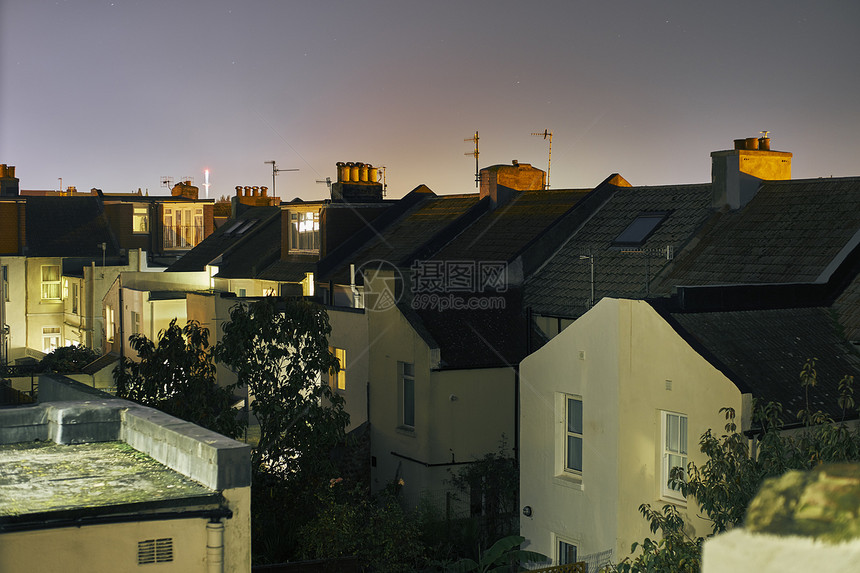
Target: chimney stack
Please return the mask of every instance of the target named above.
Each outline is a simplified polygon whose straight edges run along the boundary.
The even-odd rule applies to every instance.
[[[773,180],[786,180],[791,178],[791,162],[793,154],[789,152],[771,151],[770,146],[770,139],[764,131],[764,136],[759,138],[734,139],[734,149],[730,150],[712,152],[712,207],[719,209],[727,206],[731,209],[739,209],[748,203],[755,195],[762,181]]]

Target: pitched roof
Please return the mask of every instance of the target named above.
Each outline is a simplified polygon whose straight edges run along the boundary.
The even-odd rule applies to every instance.
[[[457,308],[444,308],[437,303],[450,299],[445,295],[439,294],[434,305],[431,298],[418,295],[413,299],[404,300],[398,305],[405,316],[420,330],[425,330],[439,346],[442,369],[454,369],[500,367],[511,367],[517,365],[527,354],[528,334],[528,323],[521,311],[521,292],[512,289],[502,293],[466,294],[456,297],[460,302]],[[469,309],[470,301],[482,299],[483,303]]]
[[[103,253],[100,244],[106,243],[105,255],[110,256],[119,254],[118,244],[111,230],[100,200],[97,196],[71,197],[47,197],[34,196],[26,198],[26,256],[37,256],[101,257]]]
[[[324,276],[340,284],[349,284],[349,265],[354,264],[358,267],[372,261],[386,261],[396,267],[400,262],[477,205],[480,199],[477,193],[467,195],[447,195],[441,196],[429,195],[395,221],[378,230],[374,237],[358,249],[348,259]]]
[[[797,411],[806,408],[806,394],[800,383],[799,375],[808,358],[816,358],[817,385],[809,390],[810,410],[821,410],[836,420],[842,419],[843,413],[837,402],[839,396],[838,383],[847,374],[860,380],[860,358],[855,349],[840,336],[838,326],[827,308],[790,309],[697,313],[662,313],[685,340],[736,383],[742,391],[748,391],[763,402],[774,401],[781,403],[784,409],[783,422],[789,424],[797,422]],[[848,414],[856,418],[855,411]]]
[[[541,268],[526,280],[524,303],[537,314],[576,318],[588,310],[592,289],[592,258],[593,254],[595,301],[606,296],[641,298],[649,294],[648,280],[656,276],[669,262],[666,253],[667,246],[673,252],[681,251],[711,215],[711,184],[644,187],[616,187],[607,201],[596,208],[591,216],[556,251]],[[664,214],[662,221],[640,245],[622,244],[615,241],[639,216],[656,213]]]
[[[261,241],[260,234],[265,229],[277,228],[278,237],[277,242],[279,249],[280,225],[280,207],[255,207],[243,212],[239,217],[229,220],[166,269],[170,272],[177,271],[203,271],[206,266],[220,259],[243,243],[248,244],[253,244],[252,251],[258,248]],[[268,238],[263,238],[261,242],[265,243]]]
[[[795,180],[765,182],[750,202],[740,210],[720,212],[695,247],[677,260],[675,265],[660,283],[659,290],[666,291],[677,285],[695,285],[810,282],[826,281],[832,264],[847,245],[860,236],[860,177]]]
[[[486,213],[446,245],[431,258],[437,260],[454,260],[510,261],[529,243],[586,195],[590,190],[555,189],[557,190],[537,190],[520,192],[508,202]]]

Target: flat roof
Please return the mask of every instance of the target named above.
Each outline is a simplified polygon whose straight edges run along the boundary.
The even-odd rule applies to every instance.
[[[123,442],[108,442],[61,445],[51,442],[31,442],[0,445],[0,524],[23,516],[69,514],[80,515],[114,513],[129,510],[154,509],[168,507],[210,506],[220,504],[220,494],[169,468]]]

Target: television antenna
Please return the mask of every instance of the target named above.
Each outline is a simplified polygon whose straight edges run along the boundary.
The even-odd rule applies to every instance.
[[[332,184],[331,177],[327,177],[323,180],[316,180],[316,183],[321,184],[327,184],[327,186],[329,190],[329,192],[331,192]]]
[[[160,186],[164,188],[171,189],[173,188],[173,177],[169,176],[162,176],[160,179]]]
[[[275,190],[275,178],[278,173],[282,172],[299,171],[297,168],[293,169],[278,169],[274,160],[270,160],[268,161],[264,161],[264,164],[272,164],[272,176],[273,180],[272,187],[272,197],[277,196]]]
[[[475,158],[475,179],[476,189],[479,185],[480,180],[479,165],[479,138],[478,131],[476,131],[473,137],[464,139],[465,142],[474,142],[475,147],[473,152],[466,152],[465,155],[473,155]]]
[[[542,137],[549,142],[548,164],[546,182],[545,189],[548,189],[550,186],[550,176],[551,156],[551,152],[552,138],[553,134],[551,130],[546,130],[542,133],[531,133],[532,136],[538,136]]]

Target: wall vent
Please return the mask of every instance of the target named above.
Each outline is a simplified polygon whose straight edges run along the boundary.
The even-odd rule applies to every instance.
[[[173,562],[173,538],[162,538],[160,539],[151,539],[138,542],[138,564],[140,565],[156,563]]]

